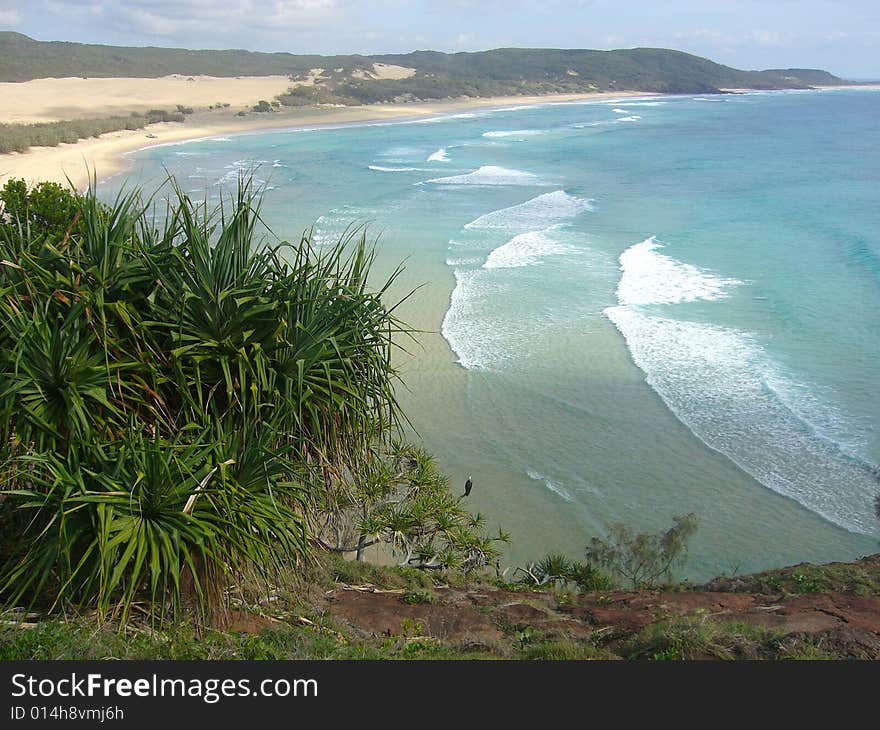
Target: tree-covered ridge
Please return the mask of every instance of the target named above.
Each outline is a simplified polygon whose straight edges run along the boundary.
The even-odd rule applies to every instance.
[[[447,54],[430,51],[420,51],[408,54],[378,56],[379,61],[414,67],[423,74],[441,74],[454,78],[476,78],[510,83],[525,82],[553,84],[565,89],[592,87],[600,89],[628,89],[662,92],[690,92],[709,91],[727,87],[779,88],[780,80],[763,72],[743,71],[719,64],[681,51],[653,48],[639,48],[608,51],[504,48],[484,52]],[[788,86],[802,86],[806,84],[792,79]]]
[[[324,66],[328,57],[313,55],[296,55],[288,53],[264,53],[241,50],[196,50],[150,47],[126,47],[54,41],[43,42],[15,32],[0,31],[0,81],[24,81],[37,78],[78,76],[107,78],[124,77],[155,78],[173,74],[192,75],[208,75],[222,77],[280,75],[305,73],[311,68]],[[333,57],[337,64],[358,67],[367,67],[371,64],[356,56]]]
[[[0,81],[21,81],[51,76],[158,77],[170,74],[232,76],[285,74],[300,78],[316,68],[325,69],[326,80],[317,88],[301,87],[288,102],[368,103],[402,98],[433,99],[454,96],[483,96],[627,89],[658,92],[703,93],[727,87],[758,88],[802,88],[812,83],[841,83],[840,79],[826,72],[793,70],[768,72],[742,71],[679,51],[645,48],[606,51],[588,50],[506,48],[481,52],[448,54],[434,51],[369,56],[353,55],[331,56],[249,52],[242,50],[194,50],[145,47],[120,47],[60,42],[41,42],[13,32],[0,32]],[[352,74],[357,71],[370,71],[374,62],[400,65],[417,70],[415,75],[405,79],[374,79]]]

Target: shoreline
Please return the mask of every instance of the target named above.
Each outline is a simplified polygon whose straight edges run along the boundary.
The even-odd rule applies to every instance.
[[[260,114],[252,112],[243,118],[228,110],[200,111],[193,114],[183,123],[171,122],[157,123],[140,130],[124,130],[53,147],[33,147],[25,152],[0,155],[0,185],[13,178],[23,178],[30,183],[47,180],[65,184],[69,181],[78,189],[86,188],[93,174],[99,182],[131,168],[127,155],[141,150],[163,145],[173,145],[220,136],[288,129],[294,129],[381,122],[398,122],[472,110],[596,100],[613,100],[634,97],[661,96],[656,93],[636,91],[475,98],[391,105],[381,104],[347,107],[314,107],[288,108],[278,112]]]

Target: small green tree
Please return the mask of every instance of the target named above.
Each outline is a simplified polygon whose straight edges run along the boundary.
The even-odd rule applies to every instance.
[[[77,216],[77,198],[73,191],[53,182],[42,182],[29,189],[24,179],[9,179],[0,191],[0,203],[2,207],[0,214],[0,226],[9,227],[28,227],[31,236],[45,236],[47,240],[54,242],[61,239],[70,232]]]
[[[499,543],[509,541],[509,537],[501,531],[497,537],[486,537],[483,533],[485,521],[481,515],[468,512],[451,492],[448,479],[439,469],[434,458],[423,449],[409,444],[394,444],[389,452],[346,479],[329,479],[324,489],[315,490],[318,506],[312,530],[321,546],[332,552],[355,555],[357,560],[363,560],[365,549],[378,544],[386,545],[399,560],[399,565],[423,569],[449,569],[469,573],[493,563],[500,556]]]
[[[673,568],[682,566],[687,561],[687,543],[697,530],[698,520],[694,512],[686,515],[673,517],[673,526],[661,533],[634,533],[622,523],[611,526],[606,538],[593,537],[586,551],[587,562],[605,570],[611,575],[627,581],[634,587],[638,587],[655,584],[660,579],[671,580]]]
[[[606,590],[612,588],[612,581],[607,575],[593,565],[572,560],[560,553],[549,553],[541,560],[516,569],[522,576],[519,582],[539,586],[551,585],[555,588],[563,588],[567,585],[572,584],[580,591],[587,591]]]

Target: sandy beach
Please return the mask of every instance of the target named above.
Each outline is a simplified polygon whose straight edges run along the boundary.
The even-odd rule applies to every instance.
[[[176,76],[159,79],[40,79],[28,83],[0,83],[0,118],[0,122],[28,122],[93,117],[156,108],[174,109],[177,103],[191,106],[197,110],[182,123],[159,123],[141,130],[116,132],[55,147],[34,147],[26,152],[0,155],[0,183],[11,178],[24,178],[30,182],[49,180],[65,183],[68,179],[79,188],[86,186],[92,174],[102,179],[125,170],[125,154],[142,148],[215,136],[282,128],[377,121],[434,115],[479,108],[632,96],[649,96],[644,92],[627,92],[498,97],[403,104],[383,104],[349,107],[296,107],[270,113],[247,112],[246,117],[237,115],[261,99],[271,100],[292,84],[286,77],[222,78]],[[219,102],[230,103],[229,107],[210,110],[206,108]]]

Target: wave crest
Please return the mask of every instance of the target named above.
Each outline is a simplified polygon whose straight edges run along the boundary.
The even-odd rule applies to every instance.
[[[431,179],[424,182],[429,183],[447,185],[505,186],[534,186],[546,184],[537,176],[528,172],[496,166],[483,166],[472,172],[460,175]]]

